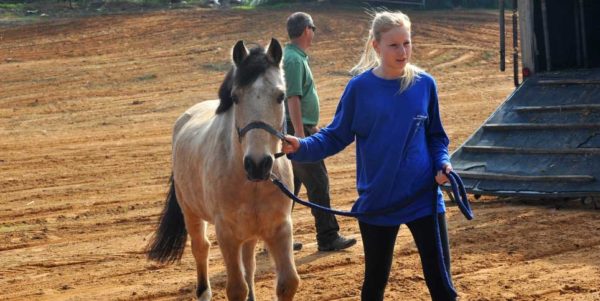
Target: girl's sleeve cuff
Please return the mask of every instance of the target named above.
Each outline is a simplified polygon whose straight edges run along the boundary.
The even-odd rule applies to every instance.
[[[436,171],[441,170],[442,170],[443,167],[447,164],[451,164],[449,160],[446,159],[441,161],[437,164],[436,169]]]

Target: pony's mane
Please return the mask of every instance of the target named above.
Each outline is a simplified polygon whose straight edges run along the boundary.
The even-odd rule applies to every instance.
[[[260,46],[256,46],[249,50],[248,56],[236,67],[235,65],[231,67],[226,76],[219,89],[219,93],[220,103],[216,111],[216,114],[220,114],[229,110],[234,102],[232,95],[232,90],[234,85],[237,87],[244,87],[253,83],[260,76],[265,73],[268,68],[276,66],[276,64],[271,57],[266,54],[264,48]]]

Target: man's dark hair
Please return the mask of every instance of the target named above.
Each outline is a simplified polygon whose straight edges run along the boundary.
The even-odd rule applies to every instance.
[[[302,12],[296,12],[289,16],[287,20],[287,30],[289,38],[292,39],[300,37],[304,31],[306,27],[314,27],[313,21],[310,15],[306,13]]]

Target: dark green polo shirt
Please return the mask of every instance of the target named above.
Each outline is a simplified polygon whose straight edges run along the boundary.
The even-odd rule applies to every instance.
[[[319,100],[311,71],[308,62],[308,57],[305,52],[294,44],[287,44],[284,49],[284,66],[286,85],[286,117],[289,121],[289,115],[287,105],[287,97],[296,96],[300,96],[303,124],[308,125],[318,125],[319,117]]]

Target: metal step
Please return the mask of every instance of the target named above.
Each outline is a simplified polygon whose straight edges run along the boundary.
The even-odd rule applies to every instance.
[[[568,149],[569,148],[556,149],[530,148],[516,147],[484,146],[466,146],[466,145],[462,147],[464,151],[470,152],[491,153],[521,154],[537,154],[560,155],[600,155],[600,148],[584,148]]]
[[[521,112],[538,112],[555,111],[559,112],[568,111],[589,111],[600,110],[600,104],[578,104],[574,105],[560,105],[538,106],[517,106],[513,108],[514,111]],[[600,103],[598,100],[597,103]]]
[[[584,183],[591,182],[595,181],[595,177],[590,175],[557,175],[535,176],[516,175],[512,174],[497,173],[487,172],[482,172],[459,170],[455,170],[462,178],[469,179],[489,180],[510,181],[517,181],[540,182],[573,182]]]
[[[538,130],[561,129],[569,130],[572,129],[593,129],[597,128],[600,129],[600,123],[572,123],[568,124],[562,123],[548,123],[544,124],[534,123],[523,123],[501,124],[496,123],[494,124],[484,124],[482,127],[489,130]]]
[[[538,80],[537,84],[544,85],[576,85],[580,84],[589,85],[595,85],[600,84],[600,80],[590,79],[541,79],[539,80]]]

